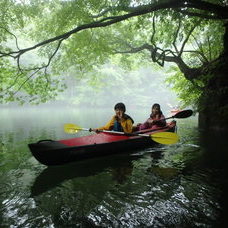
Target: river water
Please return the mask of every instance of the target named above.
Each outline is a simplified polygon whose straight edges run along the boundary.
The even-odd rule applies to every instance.
[[[73,137],[63,132],[63,124],[70,122],[86,127],[100,127],[110,116],[110,112],[105,118],[102,111],[79,111],[68,109],[39,110],[31,109],[4,109],[0,111],[1,118],[0,141],[0,227],[84,227],[178,227],[226,227],[227,201],[227,146],[225,135],[216,133],[206,134],[198,130],[196,117],[177,120],[178,127],[177,132],[181,139],[176,145],[160,145],[142,150],[133,151],[129,153],[119,154],[76,162],[68,165],[53,167],[47,167],[36,161],[29,151],[27,144],[42,139],[59,139]],[[87,132],[79,132],[77,136],[92,134]]]

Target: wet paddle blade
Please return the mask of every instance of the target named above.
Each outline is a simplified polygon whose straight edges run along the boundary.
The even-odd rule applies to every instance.
[[[70,123],[66,124],[64,124],[64,130],[65,132],[70,134],[74,134],[81,130],[82,130],[82,128],[74,124]]]
[[[168,132],[161,132],[157,133],[150,135],[153,141],[157,142],[161,144],[174,144],[178,142],[179,138],[179,137],[176,133]]]
[[[184,110],[177,113],[172,117],[174,118],[185,118],[190,117],[193,113],[193,111],[189,109],[190,110]]]

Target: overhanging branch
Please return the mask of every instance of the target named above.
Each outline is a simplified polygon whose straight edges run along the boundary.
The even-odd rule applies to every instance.
[[[164,9],[175,9],[181,11],[181,9],[190,7],[191,8],[209,11],[215,14],[215,17],[219,19],[221,18],[226,19],[228,18],[228,7],[214,4],[199,0],[198,1],[192,0],[188,0],[184,1],[180,0],[169,0],[171,1],[157,2],[152,4],[135,7],[128,7],[127,9],[130,13],[118,16],[107,17],[97,21],[94,21],[90,23],[78,26],[74,29],[70,31],[60,35],[43,41],[33,46],[23,49],[17,51],[7,52],[0,52],[0,57],[11,56],[9,57],[18,58],[25,53],[58,40],[64,40],[68,38],[72,35],[84,30],[96,28],[109,26],[136,16],[143,15],[156,11]],[[186,13],[186,9],[185,11],[182,13]]]
[[[20,66],[20,59],[22,55],[30,51],[44,46],[50,44],[54,42],[58,42],[57,46],[49,58],[47,64],[41,67],[37,67],[30,69],[36,72],[44,68],[45,76],[48,83],[47,69],[54,57],[58,52],[62,42],[70,37],[71,35],[76,34],[84,30],[91,29],[100,28],[112,25],[129,19],[135,17],[166,9],[170,9],[175,10],[185,15],[199,17],[207,19],[228,19],[228,7],[226,6],[211,3],[200,0],[168,0],[166,1],[157,1],[154,3],[147,5],[143,5],[136,7],[126,7],[119,10],[119,13],[123,15],[105,17],[90,23],[80,25],[69,31],[60,35],[51,38],[38,43],[33,46],[23,49],[19,49],[17,42],[17,38],[10,31],[6,30],[7,32],[15,37],[16,41],[17,50],[11,51],[0,51],[0,58],[9,57],[13,58],[17,60],[17,66],[20,72],[24,71]],[[183,43],[180,51],[178,51],[174,40],[173,46],[175,47],[175,51],[169,50],[170,49],[164,50],[158,47],[151,41],[152,45],[145,44],[140,47],[136,48],[131,48],[131,53],[140,51],[140,50],[148,50],[151,54],[152,60],[156,62],[160,65],[164,65],[164,62],[173,62],[177,64],[182,72],[184,73],[187,79],[191,80],[200,72],[200,68],[193,69],[187,66],[184,62],[181,57],[185,44]],[[107,14],[106,13],[105,9],[99,16]],[[155,25],[154,17],[153,24],[154,33],[155,33]],[[28,78],[29,81],[32,77],[33,73]],[[22,84],[20,88],[27,82],[27,78],[26,81]],[[197,12],[193,12],[192,9],[197,10]],[[154,34],[153,33],[152,38],[153,41]]]

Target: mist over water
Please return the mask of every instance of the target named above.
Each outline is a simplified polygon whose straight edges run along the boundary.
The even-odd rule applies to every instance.
[[[164,82],[168,75],[165,70],[159,71],[152,68],[141,68],[135,71],[127,72],[115,66],[109,65],[105,65],[100,71],[102,72],[94,76],[88,74],[81,77],[75,73],[66,74],[63,78],[67,86],[67,89],[57,95],[53,101],[49,101],[38,105],[31,105],[26,102],[23,106],[19,106],[15,103],[11,103],[4,105],[0,105],[0,109],[3,110],[6,108],[15,108],[19,112],[25,108],[29,108],[33,113],[37,109],[35,108],[44,110],[48,108],[65,109],[72,109],[79,110],[88,108],[94,110],[101,109],[110,110],[110,115],[112,114],[114,105],[119,102],[123,102],[126,106],[127,112],[135,118],[138,118],[137,114],[140,112],[146,117],[148,116],[151,110],[151,106],[155,103],[160,103],[162,110],[165,115],[169,115],[172,108],[179,105],[179,103],[175,94]]]
[[[173,115],[169,112],[176,106],[178,106],[178,102],[174,93],[163,83],[166,76],[163,72],[155,72],[148,68],[149,69],[141,69],[134,73],[129,73],[125,81],[122,81],[123,77],[123,73],[120,74],[120,78],[116,78],[111,75],[101,77],[100,82],[101,86],[98,88],[89,84],[89,80],[86,78],[80,80],[71,76],[65,78],[68,87],[64,92],[59,94],[54,101],[49,101],[46,103],[37,105],[25,104],[22,106],[13,103],[2,105],[0,105],[0,110],[2,114],[2,121],[7,122],[7,130],[12,130],[26,126],[27,126],[27,129],[37,123],[38,119],[42,117],[44,122],[45,122],[45,116],[52,115],[52,119],[45,123],[50,127],[55,131],[59,132],[63,124],[71,122],[87,128],[92,127],[92,128],[104,125],[114,114],[114,105],[119,102],[123,102],[126,106],[126,113],[132,117],[136,123],[145,121],[149,116],[151,112],[151,106],[155,103],[160,103],[164,115],[167,117]],[[13,119],[8,118],[13,115]],[[100,114],[102,109],[102,117]]]

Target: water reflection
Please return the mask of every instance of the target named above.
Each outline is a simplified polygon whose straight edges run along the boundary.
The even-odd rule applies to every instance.
[[[0,227],[7,227],[134,227],[222,227],[226,226],[227,206],[227,170],[227,141],[224,134],[208,135],[204,133],[200,134],[194,123],[181,121],[178,122],[178,133],[181,139],[176,145],[153,147],[123,155],[118,154],[97,159],[92,159],[58,167],[46,167],[38,163],[32,156],[27,147],[27,143],[46,138],[58,138],[72,137],[64,134],[62,127],[64,123],[70,122],[77,123],[84,127],[91,127],[102,124],[87,117],[92,113],[86,113],[84,117],[73,111],[68,113],[64,110],[58,117],[56,112],[51,112],[52,116],[48,118],[48,111],[43,114],[33,112],[34,116],[26,118],[25,113],[10,117],[16,120],[8,121],[9,112],[5,118],[0,131],[0,139],[3,143],[0,147],[0,203]],[[87,123],[88,118],[94,123]],[[102,119],[100,114],[97,118]]]
[[[133,227],[137,226],[154,227],[165,227],[170,226],[177,227],[196,227],[216,225],[222,223],[221,213],[222,209],[219,200],[221,193],[221,189],[216,189],[220,180],[214,178],[221,173],[207,162],[212,160],[209,158],[205,159],[205,152],[198,146],[199,142],[184,144],[180,143],[172,146],[160,146],[133,153],[135,156],[125,155],[120,155],[88,160],[65,166],[45,168],[36,179],[31,188],[32,197],[35,199],[37,206],[43,208],[48,206],[50,214],[53,209],[57,213],[52,219],[53,224],[82,225],[85,227],[88,225],[110,227]],[[53,194],[55,195],[54,202],[63,194],[68,195],[56,205],[49,202],[53,200]],[[70,202],[75,205],[69,207]],[[57,216],[60,212],[61,217]]]
[[[122,155],[110,156],[103,158],[92,159],[78,162],[71,164],[59,166],[48,167],[41,172],[36,178],[34,183],[31,188],[31,197],[36,196],[49,190],[61,184],[62,182],[79,177],[86,177],[93,176],[104,171],[109,170],[111,173],[113,179],[118,183],[123,183],[127,176],[131,174],[132,170],[132,161],[137,159],[141,156],[132,156],[125,154],[127,155]]]

